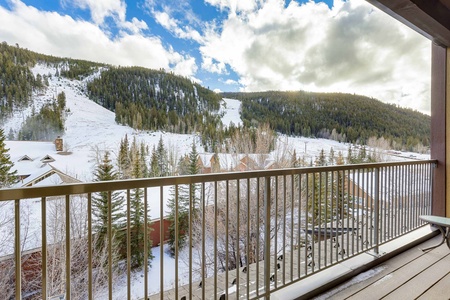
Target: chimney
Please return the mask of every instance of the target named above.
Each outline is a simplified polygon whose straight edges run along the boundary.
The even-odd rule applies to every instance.
[[[55,140],[56,151],[63,151],[63,140],[59,135]]]

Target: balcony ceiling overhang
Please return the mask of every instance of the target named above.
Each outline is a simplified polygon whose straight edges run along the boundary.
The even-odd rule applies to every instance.
[[[450,47],[450,0],[367,0],[367,1],[393,17],[408,26],[415,30],[439,45],[443,46]]]

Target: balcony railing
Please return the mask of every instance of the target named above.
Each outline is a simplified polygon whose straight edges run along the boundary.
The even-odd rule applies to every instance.
[[[123,298],[188,299],[197,296],[203,299],[254,298],[269,298],[271,293],[303,278],[365,251],[377,252],[380,245],[422,226],[417,216],[431,213],[432,187],[435,161],[426,161],[305,168],[144,179],[0,190],[0,203],[6,210],[9,204],[14,215],[10,228],[5,221],[0,229],[2,248],[0,267],[5,271],[0,280],[1,289],[7,298],[74,299]],[[141,189],[145,225],[171,223],[173,259],[167,256],[167,227],[158,225],[159,240],[153,241],[154,251],[160,253],[140,271],[132,270],[131,237],[135,229],[130,216],[132,196],[137,189]],[[114,246],[117,232],[112,229],[112,210],[108,209],[106,244],[102,252],[97,250],[98,233],[94,229],[99,221],[93,199],[100,192],[107,192],[110,202],[115,192],[125,196],[126,201],[122,229],[124,236],[117,250]],[[144,241],[141,246],[144,257],[148,257],[151,226],[143,226]],[[15,230],[8,245],[8,228]],[[159,269],[158,275],[149,275],[151,268]],[[167,205],[172,198],[174,206]],[[170,208],[174,215],[168,217]]]

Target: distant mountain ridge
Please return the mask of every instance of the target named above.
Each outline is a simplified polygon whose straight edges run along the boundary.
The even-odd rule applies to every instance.
[[[371,137],[383,137],[393,143],[394,148],[404,146],[408,149],[417,145],[429,146],[431,117],[420,112],[390,104],[384,103],[378,100],[364,96],[339,93],[317,93],[301,91],[288,92],[272,91],[265,92],[243,93],[222,93],[224,97],[242,100],[241,109],[241,116],[245,126],[250,126],[260,122],[268,122],[274,130],[289,135],[331,138],[345,141],[365,143]]]
[[[12,115],[12,111],[30,106],[32,95],[48,87],[48,77],[53,76],[79,80],[90,78],[83,92],[92,100],[115,113],[115,122],[141,130],[162,130],[177,133],[201,133],[203,146],[207,147],[212,151],[239,128],[227,128],[222,124],[220,110],[222,96],[242,100],[241,117],[245,128],[250,128],[262,123],[269,123],[274,130],[288,135],[331,138],[336,140],[365,143],[371,136],[387,138],[396,149],[410,149],[417,145],[428,146],[430,137],[430,117],[415,111],[383,103],[377,100],[362,96],[336,93],[288,92],[224,93],[219,95],[187,78],[162,70],[154,70],[138,67],[118,67],[82,60],[44,55],[2,42],[0,48],[0,118],[4,120]],[[52,74],[34,76],[30,69],[38,63],[51,66],[57,70]]]

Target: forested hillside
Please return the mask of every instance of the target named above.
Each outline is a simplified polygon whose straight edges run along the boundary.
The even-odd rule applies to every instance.
[[[88,83],[87,87],[90,98],[105,107],[115,112],[117,122],[141,130],[157,130],[161,129],[177,133],[210,132],[209,136],[213,136],[216,129],[221,127],[221,119],[218,113],[220,106],[221,96],[185,78],[167,72],[135,67],[112,67],[102,72],[99,77]]]
[[[56,70],[56,76],[61,76],[73,79],[80,79],[90,74],[100,66],[105,66],[97,63],[67,58],[60,58],[41,54],[25,49],[20,48],[18,45],[14,46],[10,46],[6,42],[2,42],[0,46],[0,117],[2,118],[10,116],[14,109],[18,109],[28,106],[33,92],[39,92],[39,90],[45,88],[48,83],[48,78],[51,74],[40,76],[34,76],[30,69],[38,63],[41,63],[53,66]]]
[[[94,101],[115,113],[116,122],[140,130],[163,130],[176,133],[197,133],[201,135],[203,146],[210,151],[222,147],[227,139],[233,136],[234,132],[243,129],[234,127],[224,128],[219,111],[222,96],[242,100],[241,115],[246,130],[267,123],[276,131],[289,135],[330,138],[335,140],[364,143],[371,137],[383,137],[391,142],[391,146],[396,149],[410,149],[418,145],[428,146],[430,137],[430,117],[415,111],[383,103],[377,100],[362,96],[336,93],[284,92],[226,93],[219,95],[185,78],[163,70],[152,70],[139,67],[117,67],[87,61],[43,55],[2,42],[0,46],[0,121],[12,116],[13,112],[32,106],[32,97],[43,93],[49,86],[49,80],[63,77],[78,80],[89,79],[78,84],[87,86],[80,88]],[[34,111],[32,117],[25,116],[23,127],[18,134],[19,139],[47,138],[51,132],[62,134],[64,129],[64,109],[59,106],[55,94],[52,99],[45,100],[47,104],[41,109]],[[32,69],[37,64],[46,65],[53,71],[47,74],[33,74]]]
[[[47,99],[40,109],[35,109],[32,97],[43,93],[49,86],[49,79],[53,76],[60,77],[65,77],[71,79],[81,79],[89,75],[101,66],[106,66],[97,63],[67,58],[60,58],[41,54],[15,46],[11,46],[4,42],[0,44],[0,122],[12,116],[15,111],[22,111],[29,107],[32,107],[32,113],[24,119],[21,127],[18,133],[8,132],[8,138],[11,139],[17,138],[21,140],[51,140],[64,133],[64,127],[65,97],[64,93],[55,94],[52,99]],[[37,63],[51,66],[55,71],[51,74],[38,74],[35,76],[31,70]]]
[[[241,116],[246,127],[259,122],[268,122],[276,131],[291,135],[297,135],[330,138],[338,140],[365,143],[369,137],[383,137],[391,141],[394,148],[405,147],[409,149],[420,143],[425,146],[429,146],[430,132],[430,116],[408,109],[384,103],[375,99],[357,95],[337,93],[316,93],[300,91],[294,92],[284,92],[271,91],[267,92],[243,93],[223,93],[224,97],[242,100]]]

